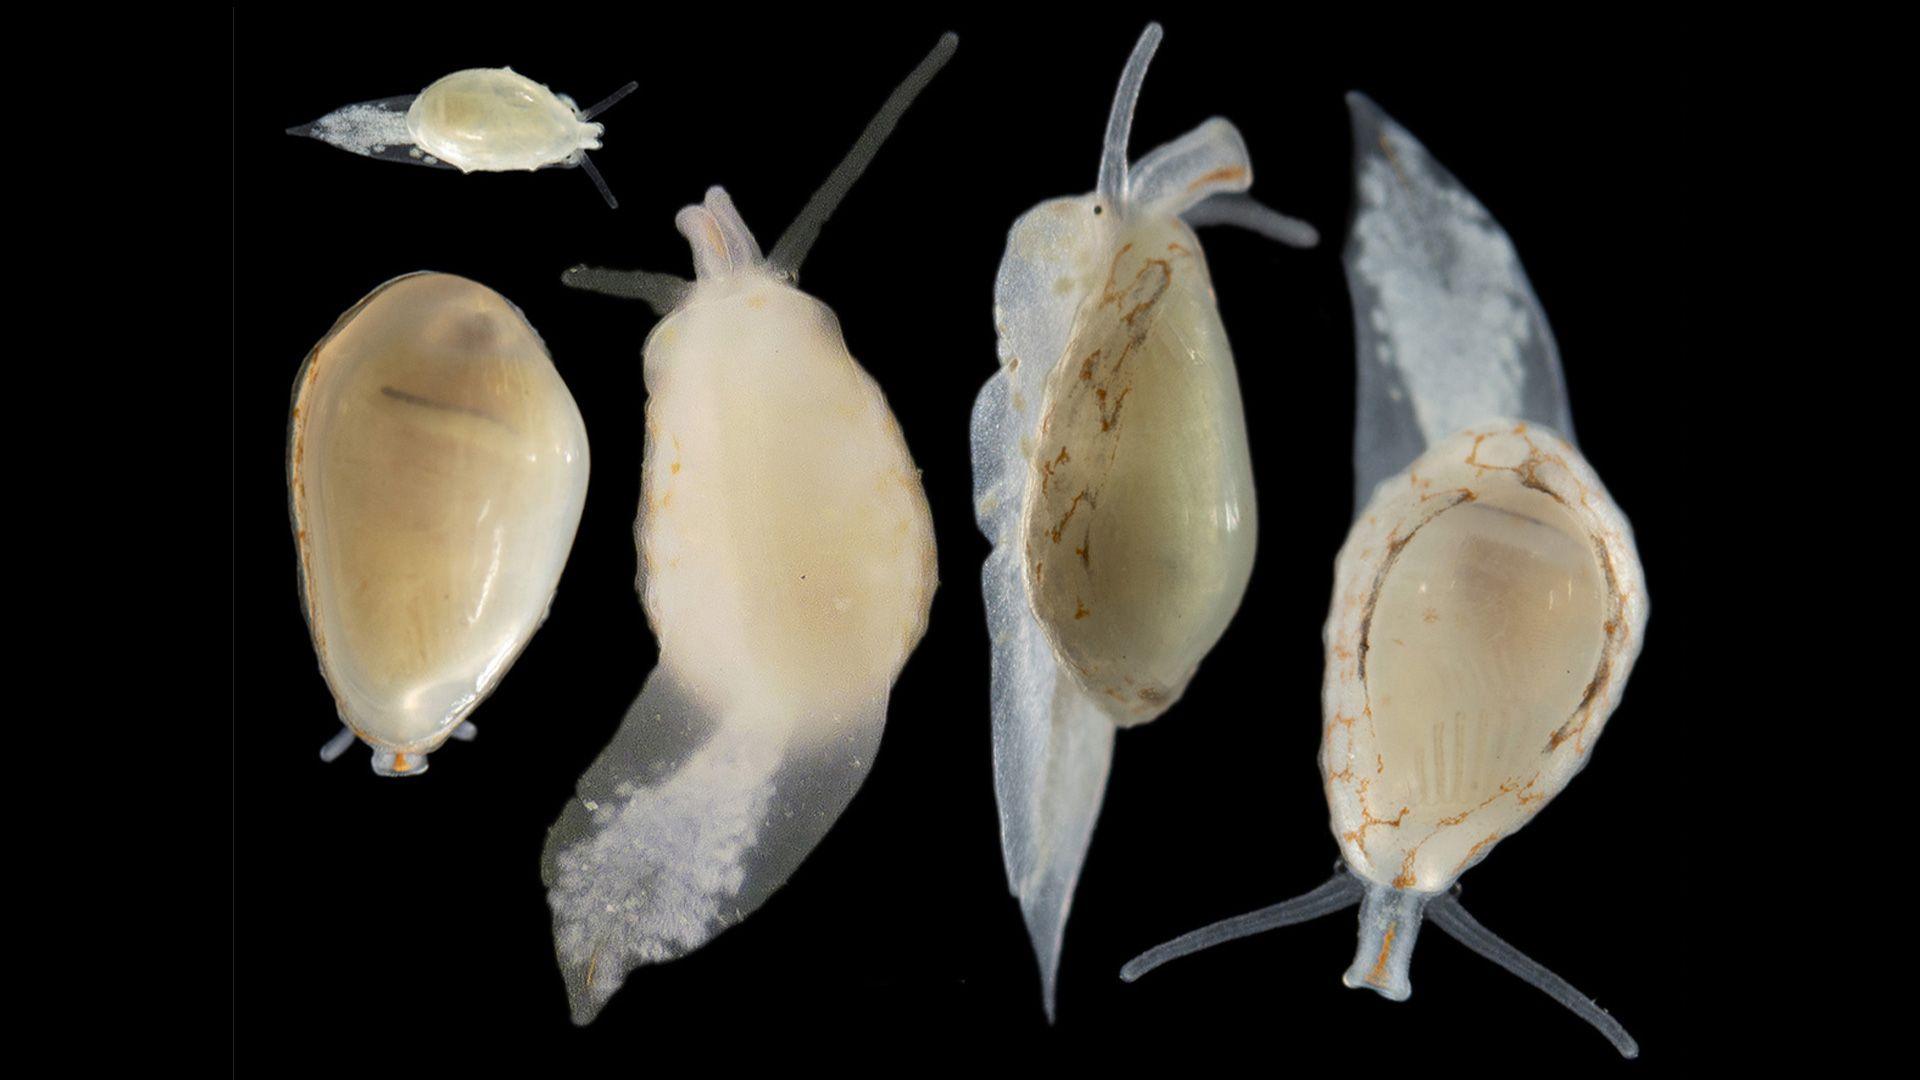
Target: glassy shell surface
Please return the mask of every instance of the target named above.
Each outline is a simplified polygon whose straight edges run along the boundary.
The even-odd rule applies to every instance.
[[[1502,837],[1521,826],[1572,777],[1611,710],[1637,651],[1645,614],[1644,594],[1627,524],[1576,450],[1544,429],[1502,420],[1445,439],[1401,476],[1382,484],[1340,555],[1335,610],[1328,629],[1328,729],[1322,759],[1337,834],[1351,865],[1380,884],[1431,892],[1445,888]]]
[[[852,706],[884,695],[923,630],[936,577],[930,514],[902,434],[878,387],[850,356],[830,308],[765,274],[744,273],[733,279],[701,285],[698,297],[656,327],[645,350],[648,399],[644,510],[637,525],[642,556],[640,590],[661,644],[661,662],[711,708],[737,718],[793,718],[815,735],[846,719]]]
[[[569,161],[580,150],[598,148],[602,124],[579,122],[575,108],[543,85],[504,68],[463,70],[438,79],[416,98],[407,113],[407,129],[414,143],[425,152],[464,171],[528,170]]]
[[[1117,721],[1127,724],[1149,721],[1175,701],[1234,614],[1249,580],[1255,552],[1255,502],[1244,416],[1233,361],[1197,240],[1183,223],[1171,216],[1129,224],[1101,283],[1079,311],[1067,351],[1050,373],[1024,516],[1027,585],[1036,614],[1068,669]]]
[[[289,474],[308,619],[321,664],[343,719],[361,738],[385,748],[425,752],[435,746],[491,691],[542,621],[568,555],[584,502],[590,460],[581,416],[536,333],[517,309],[492,289],[453,275],[421,273],[384,284],[343,317],[310,356],[297,388],[291,436]]]

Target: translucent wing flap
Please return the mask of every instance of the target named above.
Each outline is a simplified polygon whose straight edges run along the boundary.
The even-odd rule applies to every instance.
[[[884,693],[835,725],[839,735],[821,745],[788,742],[762,722],[744,723],[713,716],[661,666],[652,673],[612,742],[587,771],[547,839],[542,861],[558,956],[576,1024],[591,1022],[634,967],[682,956],[751,913],[787,879],[841,814],[869,770],[882,732],[886,700]]]
[[[1116,726],[1079,688],[1064,677],[1057,679],[1051,710],[996,710],[994,729],[996,792],[1002,811],[1002,841],[1012,889],[1020,904],[1039,967],[1045,1011],[1050,1021],[1054,1018],[1057,980],[1065,928],[1075,888],[1097,820],[1112,759]]]
[[[1131,168],[1128,199],[1129,212],[1153,215],[1178,215],[1215,194],[1245,192],[1253,182],[1250,157],[1241,135],[1229,121],[1215,117],[1176,140],[1155,149]]]
[[[1115,725],[1058,666],[1051,646],[1031,612],[1021,575],[1019,543],[998,543],[983,569],[983,587],[992,647],[991,704],[996,797],[1000,815],[1002,847],[1011,891],[1018,898],[1040,968],[1045,1008],[1052,1018],[1062,938],[1073,893],[1102,801],[1113,748]]]
[[[344,150],[367,157],[449,169],[454,167],[421,152],[414,144],[406,123],[407,112],[418,95],[411,94],[344,106],[310,123],[286,129],[288,134],[313,138]]]
[[[1355,513],[1365,506],[1376,484],[1401,472],[1428,446],[1469,425],[1504,415],[1540,424],[1571,440],[1572,428],[1559,356],[1551,331],[1509,237],[1489,213],[1418,141],[1363,95],[1348,95],[1354,140],[1355,210],[1344,258],[1354,308],[1358,374],[1355,446]]]
[[[1087,294],[1097,270],[1088,260],[1098,248],[1094,199],[1080,197],[1043,203],[1016,222],[997,279],[995,312],[1002,369],[986,383],[976,402],[971,426],[977,521],[994,546],[983,570],[983,589],[992,648],[992,700],[995,776],[1004,854],[1011,890],[1019,898],[1040,965],[1047,1010],[1051,1017],[1061,938],[1073,890],[1100,805],[1112,753],[1113,723],[1059,670],[1051,647],[1031,612],[1022,575],[1021,517],[1033,443],[1048,374],[1067,349],[1079,300]]]

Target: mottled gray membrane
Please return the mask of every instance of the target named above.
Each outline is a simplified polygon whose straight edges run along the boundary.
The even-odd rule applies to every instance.
[[[1488,211],[1410,134],[1364,95],[1348,95],[1354,146],[1355,212],[1343,260],[1354,307],[1358,378],[1354,454],[1356,515],[1380,482],[1400,473],[1433,443],[1465,427],[1494,418],[1511,417],[1543,425],[1571,441],[1573,432],[1559,356],[1550,328],[1509,237]]]
[[[750,914],[786,880],[844,810],[871,766],[883,725],[868,717],[827,725],[839,734],[818,744],[770,737],[766,725],[710,714],[663,666],[655,668],[612,741],[583,776],[560,818],[550,830],[541,861],[559,960],[575,1023],[590,1023],[636,966],[670,960],[693,950]],[[861,706],[861,716],[885,712],[885,694]]]
[[[996,283],[995,315],[1002,368],[984,384],[970,420],[976,523],[994,545],[981,574],[992,651],[991,702],[995,790],[1010,890],[1018,899],[1039,964],[1044,1006],[1051,1020],[1064,930],[1074,889],[1102,801],[1113,749],[1115,725],[1061,667],[1025,592],[1020,525],[1030,467],[1028,460],[1050,369],[1066,351],[1079,295],[1059,293],[1054,283],[1086,273],[1076,260],[1097,249],[1089,234],[1095,219],[1086,200],[1064,199],[1041,204],[1016,222]]]
[[[361,156],[445,168],[452,167],[417,149],[407,125],[407,115],[417,93],[344,106],[310,123],[286,129],[288,134],[312,138]]]

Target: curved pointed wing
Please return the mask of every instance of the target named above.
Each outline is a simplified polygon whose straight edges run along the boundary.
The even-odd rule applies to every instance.
[[[1354,141],[1355,211],[1343,259],[1354,308],[1358,375],[1355,444],[1355,513],[1365,506],[1376,484],[1401,472],[1431,444],[1471,424],[1505,416],[1544,425],[1571,441],[1572,427],[1557,346],[1510,239],[1486,209],[1411,135],[1362,94],[1348,95]]]
[[[418,94],[409,94],[344,106],[309,123],[287,129],[287,134],[312,138],[361,156],[448,169],[453,167],[421,151],[414,143],[406,122],[409,109]]]
[[[1068,346],[1076,305],[1100,271],[1084,255],[1092,249],[1093,198],[1049,200],[1015,223],[997,281],[995,315],[1002,369],[984,385],[973,411],[971,435],[977,523],[994,546],[981,575],[992,647],[992,706],[995,777],[1003,850],[1011,890],[1020,902],[1040,966],[1046,1009],[1051,1019],[1061,942],[1071,898],[1102,799],[1113,746],[1113,724],[1058,665],[1052,648],[1032,613],[1023,576],[1021,519],[1032,449],[1048,373]]]
[[[542,862],[558,956],[576,1024],[591,1022],[635,966],[681,957],[747,916],[784,883],[845,809],[865,776],[880,743],[887,700],[884,692],[838,723],[834,737],[820,744],[770,738],[764,725],[717,717],[677,683],[669,667],[655,668],[612,742],[588,769],[546,841]]]

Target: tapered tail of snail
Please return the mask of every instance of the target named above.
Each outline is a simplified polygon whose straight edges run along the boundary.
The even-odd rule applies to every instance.
[[[1206,926],[1141,953],[1122,968],[1120,978],[1129,983],[1170,961],[1244,937],[1305,922],[1360,905],[1360,939],[1354,963],[1342,980],[1350,987],[1373,989],[1392,1000],[1405,1000],[1411,992],[1407,972],[1417,932],[1424,917],[1472,951],[1547,994],[1600,1032],[1625,1059],[1638,1058],[1639,1045],[1618,1021],[1566,981],[1486,929],[1460,906],[1458,886],[1436,895],[1365,883],[1341,866],[1329,881],[1302,896]]]
[[[632,967],[682,956],[731,924],[752,901],[742,895],[748,853],[759,841],[780,750],[709,714],[664,668],[655,668],[613,740],[579,781],[575,795],[550,831],[542,860],[558,955],[576,1023],[589,1023],[619,987]]]
[[[541,860],[556,950],[575,1022],[584,1025],[596,1017],[634,968],[683,956],[748,916],[782,885],[847,806],[877,753],[886,701],[884,693],[849,710],[846,728],[823,740],[793,733],[792,719],[708,704],[665,665],[655,668],[608,746],[583,775],[561,816],[550,829]]]

